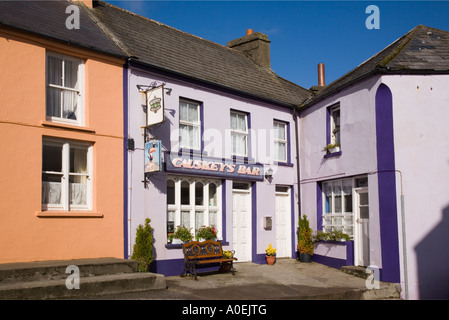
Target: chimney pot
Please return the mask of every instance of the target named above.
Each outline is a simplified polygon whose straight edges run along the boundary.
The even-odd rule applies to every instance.
[[[253,34],[254,32],[254,30],[252,29],[248,29],[247,28],[246,33],[247,36]]]
[[[321,86],[325,86],[325,70],[324,65],[323,63],[319,63],[318,66],[318,85]]]

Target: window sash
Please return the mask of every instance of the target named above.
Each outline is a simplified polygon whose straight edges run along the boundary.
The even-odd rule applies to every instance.
[[[47,90],[46,115],[48,120],[55,121],[60,121],[81,124],[82,120],[82,96],[83,62],[79,59],[55,53],[47,53],[47,64],[46,68],[47,76]]]
[[[221,214],[221,181],[210,179],[198,179],[186,177],[179,177],[169,176],[167,179],[167,185],[174,193],[174,200],[167,198],[167,202],[170,201],[172,203],[167,203],[167,230],[169,225],[174,225],[174,230],[178,225],[183,225],[190,229],[191,228],[192,235],[195,236],[196,230],[200,227],[204,225],[210,226],[214,224],[218,231],[218,237],[222,239],[221,229],[222,231]],[[188,193],[189,201],[186,201],[187,193],[187,183],[189,189]],[[170,234],[167,231],[167,239],[169,239]]]
[[[199,150],[201,145],[201,130],[200,109],[200,105],[196,103],[181,100],[179,103],[179,139],[181,148],[185,148]]]
[[[342,231],[347,234],[353,239],[354,233],[354,220],[353,197],[355,185],[354,179],[350,178],[351,179],[343,179],[323,182],[322,187],[323,209],[322,224],[323,228],[323,232]]]
[[[336,144],[336,143],[340,144],[340,106],[336,106],[331,108],[329,113],[330,115],[330,128],[331,130],[330,135],[330,139],[332,144]]]
[[[281,162],[287,162],[287,150],[288,146],[287,133],[287,125],[288,124],[275,121],[274,122],[274,160]]]
[[[231,112],[231,133],[232,153],[233,155],[242,156],[248,156],[248,130],[247,115],[243,113]]]
[[[43,164],[42,173],[42,192],[41,196],[42,210],[62,210],[66,211],[79,210],[90,210],[92,202],[92,187],[91,178],[92,174],[91,170],[92,166],[92,145],[80,144],[73,142],[59,142],[43,140],[43,151],[42,160]],[[53,171],[44,169],[53,169],[48,166],[48,161],[54,161],[56,157],[60,157],[61,171]],[[57,147],[61,148],[61,154],[49,153],[49,147]]]

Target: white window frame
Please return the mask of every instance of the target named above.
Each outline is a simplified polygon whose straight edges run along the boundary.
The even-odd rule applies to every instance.
[[[341,231],[347,234],[353,239],[356,232],[356,210],[357,202],[356,191],[362,188],[366,188],[368,191],[368,180],[367,176],[358,176],[354,177],[342,179],[323,181],[322,184],[322,232]],[[335,212],[335,198],[336,197],[333,186],[341,186],[341,212]],[[331,185],[332,186],[330,210],[327,213],[326,200],[326,184]],[[351,204],[352,212],[345,212],[345,196],[351,195]],[[351,188],[350,192],[344,190],[344,185]],[[361,183],[367,181],[360,187],[359,182]],[[339,221],[342,223],[334,223],[334,221]]]
[[[249,134],[248,125],[248,114],[243,112],[240,112],[232,110],[230,114],[231,128],[231,154],[235,156],[239,156],[248,157],[248,138]],[[233,136],[237,136],[244,137],[245,143],[245,152],[243,153],[234,152],[235,147],[234,149],[233,140]],[[239,115],[244,117],[245,121],[245,130],[240,130],[232,128],[232,119],[233,115]]]
[[[280,121],[274,120],[273,124],[273,128],[275,124],[276,125],[283,126],[284,130],[284,135],[285,139],[282,139],[278,138],[275,133],[274,136],[274,151],[275,149],[274,155],[274,159],[275,161],[284,163],[288,162],[288,139],[287,130],[288,126],[287,123]],[[280,150],[279,145],[282,145],[281,144],[285,145],[285,151],[283,155],[281,160],[279,156],[280,154]],[[277,130],[275,128],[274,131],[276,134]]]
[[[93,195],[92,184],[93,152],[93,148],[92,144],[68,140],[44,139],[43,140],[42,146],[46,145],[61,146],[62,148],[61,160],[62,164],[62,171],[60,172],[44,171],[42,168],[42,174],[46,174],[61,175],[61,204],[50,204],[42,203],[42,210],[45,211],[55,210],[66,211],[92,211],[92,201]],[[70,177],[74,176],[86,176],[86,204],[84,205],[70,204]],[[78,148],[87,150],[87,173],[70,173],[70,148]],[[44,181],[40,182],[43,186]],[[43,160],[43,151],[42,153],[42,162]]]
[[[46,102],[46,109],[45,113],[47,122],[48,121],[63,123],[75,125],[84,125],[84,73],[85,75],[84,61],[79,58],[59,53],[47,51],[46,56],[46,88],[54,88],[62,90],[61,95],[64,91],[68,91],[76,93],[77,103],[76,120],[72,119],[65,118],[61,116],[55,116],[47,114],[48,102],[48,89],[46,92],[47,101]],[[78,89],[49,83],[49,69],[48,58],[53,57],[57,58],[62,59],[62,77],[63,77],[62,81],[64,82],[64,65],[65,61],[71,61],[78,64],[77,76],[78,84]],[[63,107],[61,104],[61,112],[63,111]],[[61,103],[62,105],[63,101],[61,98]]]
[[[337,144],[341,145],[341,127],[340,122],[341,120],[340,105],[337,105],[330,107],[329,111],[330,121],[330,143],[333,144]],[[336,115],[337,111],[339,113],[338,120]],[[339,138],[336,137],[338,136]]]
[[[181,107],[181,103],[189,104],[195,106],[196,106],[197,113],[197,117],[198,121],[196,122],[189,121],[187,120],[181,119],[181,112],[179,112],[179,128],[181,134],[181,125],[188,126],[188,127],[197,128],[198,135],[192,138],[196,141],[198,147],[197,147],[193,145],[189,145],[189,141],[182,141],[181,136],[180,134],[179,141],[180,148],[190,149],[195,150],[200,150],[201,148],[201,108],[199,103],[192,101],[184,99],[180,99],[179,104],[179,110]]]
[[[350,178],[348,179],[343,179],[327,181],[323,182],[322,187],[323,199],[322,228],[323,232],[341,231],[349,235],[353,240],[354,232],[354,179]],[[338,195],[336,195],[334,187],[340,187],[340,211],[336,213],[336,199]],[[346,196],[351,196],[351,205],[352,211],[346,212]],[[329,206],[327,206],[327,192],[326,188],[328,185],[331,188]],[[350,192],[344,190],[344,186],[350,187]]]
[[[196,230],[196,214],[198,213],[202,214],[202,222],[199,227],[204,226],[202,225],[210,226],[210,219],[211,213],[216,213],[216,223],[214,224],[218,231],[217,238],[221,240],[223,239],[222,229],[222,188],[222,180],[177,176],[173,176],[169,175],[167,178],[167,185],[170,180],[174,182],[175,188],[175,204],[167,204],[167,221],[174,221],[174,228],[183,224],[183,220],[182,213],[185,212],[189,214],[188,225],[185,227],[192,228],[191,233],[195,238]],[[196,205],[195,200],[195,186],[197,182],[202,183],[203,187],[203,205]],[[182,182],[187,182],[189,185],[189,204],[181,204],[181,186]],[[216,203],[209,203],[209,188],[210,184],[215,184],[216,188]],[[167,232],[167,241],[170,236]]]

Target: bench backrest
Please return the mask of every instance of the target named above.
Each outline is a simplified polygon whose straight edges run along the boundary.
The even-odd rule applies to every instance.
[[[221,244],[219,241],[205,240],[207,241],[200,242],[196,241],[192,241],[188,243],[183,244],[183,252],[185,257],[189,259],[201,258],[222,257],[223,253]]]

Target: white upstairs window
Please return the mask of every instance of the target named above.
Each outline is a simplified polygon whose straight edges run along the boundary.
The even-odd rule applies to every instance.
[[[81,59],[57,53],[47,52],[46,65],[46,117],[48,121],[63,122],[78,125],[84,125],[84,106],[83,101],[84,65]]]

